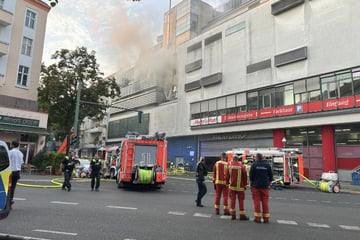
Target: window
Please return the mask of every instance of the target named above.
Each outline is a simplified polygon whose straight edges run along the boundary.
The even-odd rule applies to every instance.
[[[0,145],[0,171],[2,171],[9,167],[9,158],[7,149],[3,146]]]
[[[259,92],[259,109],[264,109],[273,108],[275,104],[275,89],[267,89]]]
[[[307,103],[308,99],[308,94],[306,91],[305,93],[295,94],[295,104],[298,104]]]
[[[29,68],[21,65],[19,67],[17,81],[17,85],[20,86],[26,87],[28,86],[28,82]]]
[[[352,86],[351,73],[349,72],[347,73],[345,73],[337,75],[336,74],[336,78],[338,86],[339,98],[352,96]]]
[[[3,9],[4,1],[5,0],[0,0],[0,9]]]
[[[360,95],[360,72],[353,72],[352,77],[353,77],[354,93],[356,95]]]
[[[217,103],[217,108],[219,111],[218,110],[219,114],[220,115],[225,115],[226,113],[226,97],[220,97],[222,98],[218,98]]]
[[[321,97],[320,90],[317,90],[309,92],[309,101],[307,102],[313,102],[320,101],[321,99]]]
[[[258,93],[256,90],[255,92],[251,92],[247,93],[247,107],[248,111],[251,111],[258,110]]]
[[[36,13],[30,10],[27,10],[26,13],[25,26],[30,28],[33,29],[34,29],[35,25],[36,15]]]
[[[208,101],[205,101],[201,102],[201,117],[204,118],[208,117],[209,115],[208,113],[209,109],[209,103]]]
[[[199,119],[200,117],[200,103],[198,102],[199,103],[194,103],[190,105],[191,117],[191,119]]]
[[[294,96],[293,86],[292,84],[284,86],[278,87],[277,87],[275,91],[275,95],[276,107],[278,107],[292,105],[294,104],[294,100],[293,96]]]
[[[212,99],[210,100],[209,101],[209,117],[219,116],[218,115],[216,99]]]
[[[176,24],[176,36],[177,36],[185,32],[190,30],[190,15],[188,15],[183,18],[178,20]]]
[[[31,52],[33,43],[33,40],[29,38],[25,37],[23,39],[21,54],[29,56],[31,56]]]
[[[330,76],[321,79],[322,92],[323,100],[333,99],[337,97],[337,93],[336,82],[335,76]]]

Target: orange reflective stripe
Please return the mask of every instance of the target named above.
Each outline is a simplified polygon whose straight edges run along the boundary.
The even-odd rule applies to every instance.
[[[261,217],[263,215],[260,213],[254,212],[254,216],[257,217]]]
[[[269,213],[265,213],[264,212],[263,217],[270,217],[270,214]]]

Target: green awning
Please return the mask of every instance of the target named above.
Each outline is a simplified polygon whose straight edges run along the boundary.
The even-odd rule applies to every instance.
[[[43,135],[41,136],[48,135],[49,135],[46,129],[45,128],[31,127],[21,126],[17,125],[1,124],[0,125],[0,132],[6,132],[30,134]]]

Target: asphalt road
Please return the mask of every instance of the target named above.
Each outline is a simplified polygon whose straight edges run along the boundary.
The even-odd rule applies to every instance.
[[[323,193],[313,189],[285,189],[281,191],[270,190],[270,224],[259,224],[249,221],[230,220],[228,217],[215,215],[213,207],[215,197],[212,183],[208,182],[208,192],[203,201],[204,208],[195,207],[195,198],[197,187],[193,179],[185,178],[168,177],[166,185],[160,190],[138,188],[134,189],[117,189],[115,182],[102,182],[99,193],[90,191],[90,182],[73,182],[72,191],[66,192],[59,189],[28,188],[18,186],[16,190],[14,207],[8,218],[0,221],[0,239],[6,235],[26,237],[30,239],[114,239],[119,240],[172,239],[176,240],[185,239],[204,239],[211,240],[240,238],[245,239],[317,239],[346,239],[360,239],[360,195],[342,193],[338,194],[328,193]],[[250,191],[246,190],[245,206],[248,216],[253,220],[253,207]]]

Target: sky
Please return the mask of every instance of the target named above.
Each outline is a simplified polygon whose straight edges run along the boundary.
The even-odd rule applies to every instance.
[[[162,35],[163,27],[164,14],[169,8],[169,0],[142,0],[138,1],[126,0],[59,0],[58,5],[51,9],[48,15],[43,55],[43,61],[47,67],[55,61],[50,58],[57,50],[64,49],[74,50],[78,47],[86,46],[89,53],[94,50],[96,54],[97,61],[100,66],[100,71],[103,72],[105,77],[121,70],[122,66],[128,66],[136,61],[139,53],[144,48],[149,48],[155,44],[157,36]],[[216,8],[221,3],[226,2],[226,0],[203,0]],[[175,6],[181,0],[171,0],[171,6]]]

